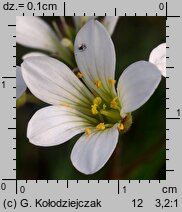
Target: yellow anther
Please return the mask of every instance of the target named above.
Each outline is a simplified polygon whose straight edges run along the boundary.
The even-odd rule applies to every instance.
[[[99,88],[102,86],[102,81],[100,80],[96,80],[95,83],[96,87]]]
[[[120,131],[124,130],[124,124],[123,123],[119,123],[118,126],[118,130]]]
[[[91,129],[90,128],[86,128],[85,131],[86,135],[90,135],[91,133]]]
[[[79,79],[82,79],[83,78],[83,74],[80,72],[79,72],[76,74]]]
[[[93,101],[94,106],[96,104],[98,106],[102,103],[102,99],[100,97],[96,97]]]
[[[118,97],[116,97],[111,101],[110,106],[111,108],[116,109],[118,108]]]
[[[110,79],[109,82],[110,85],[114,86],[116,84],[116,80]]]
[[[105,128],[105,124],[103,123],[99,123],[96,127],[97,130],[104,130]]]
[[[69,107],[71,106],[67,103],[63,103],[62,106]]]
[[[92,114],[96,115],[97,114],[99,113],[97,109],[98,105],[96,104],[92,105],[91,106],[91,110]]]

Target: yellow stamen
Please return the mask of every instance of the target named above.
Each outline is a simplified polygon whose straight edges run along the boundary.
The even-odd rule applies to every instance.
[[[62,106],[69,107],[71,106],[67,103],[63,103]]]
[[[96,104],[92,105],[91,106],[91,111],[93,115],[94,113],[94,115],[99,113],[97,109],[98,105]]]
[[[99,88],[102,86],[102,81],[100,80],[96,80],[95,83],[96,87]]]
[[[116,97],[111,101],[110,106],[111,108],[116,109],[118,108],[118,100],[117,102],[118,97]]]
[[[96,127],[97,130],[104,130],[105,128],[105,124],[103,123],[99,123]]]
[[[102,99],[100,97],[96,97],[93,101],[94,106],[96,104],[98,106],[102,103]]]
[[[83,78],[83,74],[80,72],[79,72],[76,74],[79,79],[82,79]]]
[[[90,128],[86,128],[85,131],[86,135],[90,135],[91,133],[91,129]]]
[[[110,79],[109,82],[110,85],[114,86],[116,84],[116,80]]]
[[[123,123],[119,123],[118,126],[118,130],[120,131],[124,130],[124,124]]]

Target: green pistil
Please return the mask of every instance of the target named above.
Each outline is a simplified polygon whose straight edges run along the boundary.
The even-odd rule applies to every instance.
[[[117,110],[112,109],[108,110],[101,109],[100,112],[104,117],[105,115],[105,117],[108,121],[110,123],[116,123],[121,120],[121,117],[119,111]]]

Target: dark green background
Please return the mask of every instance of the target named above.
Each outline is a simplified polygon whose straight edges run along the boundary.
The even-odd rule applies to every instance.
[[[17,108],[17,179],[122,179],[126,180],[139,179],[154,180],[166,178],[166,165],[165,160],[166,156],[165,145],[165,140],[166,136],[165,131],[166,126],[165,119],[166,116],[165,111],[166,106],[165,99],[166,95],[165,90],[165,80],[164,76],[159,86],[148,102],[136,111],[132,113],[133,117],[133,124],[131,128],[126,134],[121,136],[116,149],[109,161],[100,171],[93,175],[87,176],[78,172],[73,166],[70,160],[70,154],[74,144],[79,137],[78,135],[64,144],[52,147],[37,147],[29,143],[26,137],[26,130],[28,122],[34,113],[40,108],[44,107],[46,104],[40,101],[36,104],[28,101],[21,107]],[[117,80],[125,68],[130,64],[139,60],[148,60],[151,50],[161,43],[165,42],[165,17],[121,17],[118,23],[112,38],[115,46],[117,58],[116,73]],[[20,57],[24,54],[33,50],[17,45],[17,65],[20,65],[22,61]],[[44,19],[50,23],[54,17],[44,17]]]

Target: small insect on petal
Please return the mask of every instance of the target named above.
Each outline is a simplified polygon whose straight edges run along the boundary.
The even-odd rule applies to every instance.
[[[83,51],[85,51],[87,47],[86,44],[83,43],[78,46],[78,50],[82,52]]]

